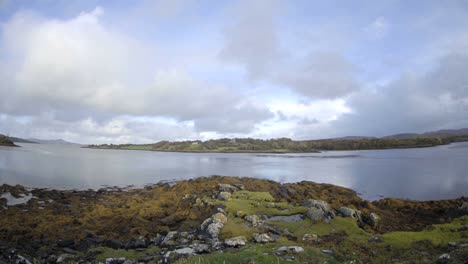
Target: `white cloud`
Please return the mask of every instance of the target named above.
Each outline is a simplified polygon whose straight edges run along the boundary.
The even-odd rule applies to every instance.
[[[378,17],[371,23],[365,27],[364,31],[369,34],[372,38],[379,39],[383,38],[387,35],[390,28],[390,25],[386,18],[382,16],[379,17]]]

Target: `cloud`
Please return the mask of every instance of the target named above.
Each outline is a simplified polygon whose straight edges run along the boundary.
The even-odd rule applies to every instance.
[[[219,56],[227,62],[243,66],[248,76],[252,81],[265,80],[273,84],[280,85],[312,99],[332,99],[344,96],[355,90],[357,86],[354,74],[357,68],[344,56],[339,52],[331,50],[314,50],[314,43],[309,44],[309,50],[294,50],[286,47],[286,35],[282,35],[277,23],[284,14],[280,9],[285,9],[281,2],[259,1],[249,1],[237,6],[233,15],[236,21],[224,30],[225,42]]]
[[[386,18],[382,16],[376,18],[373,22],[366,27],[365,27],[364,31],[369,34],[372,38],[376,39],[380,39],[386,36],[390,28],[390,25]]]
[[[465,70],[468,66],[468,54],[452,53],[439,58],[434,68],[430,71],[423,74],[407,74],[385,86],[362,91],[352,96],[348,103],[353,112],[343,115],[332,124],[335,129],[341,131],[340,135],[371,135],[384,136],[389,134],[405,132],[423,132],[438,129],[468,127],[468,78]]]
[[[12,115],[34,116],[40,113],[52,114],[57,121],[80,122],[90,117],[94,120],[108,121],[117,116],[129,115],[134,116],[157,116],[169,118],[180,122],[193,121],[197,131],[218,129],[223,132],[251,131],[259,123],[272,116],[268,109],[260,104],[253,105],[245,100],[242,94],[235,89],[227,86],[195,79],[184,69],[167,69],[157,65],[157,60],[144,44],[103,24],[100,20],[105,11],[99,7],[90,12],[83,12],[72,19],[47,19],[32,13],[24,12],[16,14],[12,19],[3,25],[3,56],[9,59],[0,66],[5,72],[0,77],[4,81],[0,87],[0,92],[4,95],[0,99],[0,112]]]

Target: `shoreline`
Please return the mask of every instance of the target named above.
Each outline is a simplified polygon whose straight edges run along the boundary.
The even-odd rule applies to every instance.
[[[464,257],[468,220],[468,198],[430,201],[415,201],[387,198],[373,202],[361,199],[355,191],[334,185],[305,182],[281,184],[270,180],[250,178],[213,176],[167,183],[163,182],[137,189],[129,188],[124,189],[111,187],[99,190],[67,191],[44,189],[27,189],[21,186],[0,185],[0,195],[7,193],[18,198],[28,196],[26,203],[6,206],[5,199],[0,199],[0,249],[17,248],[11,258],[23,258],[41,263],[49,258],[69,258],[74,263],[80,259],[89,263],[105,262],[110,258],[123,258],[127,260],[154,263],[199,263],[215,263],[219,260],[237,263],[252,259],[259,263],[267,263],[279,261],[305,261],[311,256],[322,261],[340,262],[355,259],[365,262],[377,262],[398,255],[407,260],[419,259],[409,253],[414,246],[424,240],[431,240],[433,244],[425,249],[429,254],[425,257],[430,261],[447,252],[455,259]],[[281,251],[284,246],[293,246],[304,250],[300,252]],[[363,251],[355,251],[353,244],[370,249]],[[369,250],[377,250],[379,254],[369,256]],[[5,255],[0,254],[0,262],[5,261]],[[446,248],[449,242],[457,246]],[[244,261],[238,261],[237,256],[243,256]],[[106,263],[124,263],[110,260]],[[348,255],[351,249],[356,255]]]

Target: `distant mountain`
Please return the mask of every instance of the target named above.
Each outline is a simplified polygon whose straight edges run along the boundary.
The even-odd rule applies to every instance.
[[[79,145],[81,144],[66,141],[62,139],[47,140],[32,138],[29,139],[29,141],[32,141],[41,144],[53,144],[70,145]]]
[[[332,138],[332,140],[353,140],[370,139],[374,139],[377,137],[361,136],[343,136],[345,137]]]
[[[431,131],[423,133],[417,134],[419,133],[403,133],[391,135],[382,138],[399,139],[410,139],[418,137],[442,137],[457,136],[461,136],[468,135],[468,128],[463,128],[461,129],[446,129],[434,131]]]
[[[10,140],[17,143],[33,143],[37,144],[39,142],[36,142],[29,140],[21,138],[15,137],[9,137]]]

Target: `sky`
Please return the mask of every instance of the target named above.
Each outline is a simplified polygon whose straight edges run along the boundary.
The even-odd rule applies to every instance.
[[[144,0],[137,1],[63,0],[0,0],[0,133],[24,138],[61,139],[88,144],[117,143],[148,143],[164,140],[187,140],[232,137],[314,139],[347,136],[383,136],[397,133],[468,127],[468,1],[392,1],[300,1],[250,0],[246,1]]]

